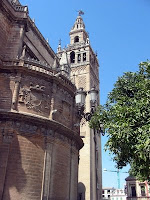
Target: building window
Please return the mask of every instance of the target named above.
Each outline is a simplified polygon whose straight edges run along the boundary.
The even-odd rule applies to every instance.
[[[73,50],[70,54],[70,61],[71,63],[75,63],[75,52]]]
[[[78,62],[81,62],[81,54],[78,54]]]
[[[110,194],[110,190],[107,190],[107,193]]]
[[[75,36],[74,40],[74,44],[75,43],[79,42],[79,36]]]
[[[83,53],[83,61],[86,61],[86,53]]]
[[[145,186],[143,185],[139,186],[141,187],[141,196],[146,196],[145,191]]]
[[[131,186],[131,195],[132,197],[136,197],[136,190],[135,186]]]

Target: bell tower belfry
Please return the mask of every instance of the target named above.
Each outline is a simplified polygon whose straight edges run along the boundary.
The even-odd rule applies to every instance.
[[[64,51],[66,52],[68,63],[70,70],[72,83],[73,82],[76,86],[78,90],[81,87],[88,92],[94,87],[99,91],[99,65],[98,61],[97,56],[94,52],[90,44],[89,36],[85,29],[85,25],[82,18],[81,14],[85,14],[80,10],[78,15],[74,24],[69,34],[70,36],[70,44],[64,49],[58,48],[57,51],[58,58],[60,59],[61,64],[63,60],[62,56]],[[78,186],[78,200],[100,200],[102,196],[102,178],[101,155],[101,137],[100,133],[96,132],[96,130],[94,135],[94,130],[90,129],[88,123],[85,119],[82,119],[80,125],[80,134],[82,138],[84,143],[84,147],[80,151],[79,169]],[[89,95],[87,92],[85,107],[85,112],[89,112],[91,107]],[[99,96],[97,101],[99,103]]]
[[[75,23],[70,32],[70,43],[71,45],[75,43],[83,41],[86,42],[86,40],[88,37],[88,35],[86,31],[85,32],[85,27],[82,17],[79,15],[76,20]]]

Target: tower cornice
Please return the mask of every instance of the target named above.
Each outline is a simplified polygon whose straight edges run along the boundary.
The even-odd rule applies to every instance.
[[[69,34],[70,35],[77,33],[84,32],[88,37],[88,35],[85,29],[80,29],[78,30],[71,30]]]

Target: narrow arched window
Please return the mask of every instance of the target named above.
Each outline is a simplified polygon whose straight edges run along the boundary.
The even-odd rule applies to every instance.
[[[74,41],[74,43],[79,42],[79,36],[75,36]]]
[[[70,61],[71,63],[75,63],[75,52],[73,50],[70,54]]]
[[[81,54],[78,54],[78,64],[81,60]]]
[[[83,53],[83,61],[86,61],[86,53]]]

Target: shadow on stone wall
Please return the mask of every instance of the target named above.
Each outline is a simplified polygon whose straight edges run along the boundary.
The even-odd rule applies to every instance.
[[[8,118],[4,120],[0,119],[0,200],[17,200],[21,199],[20,196],[21,193],[24,193],[24,189],[26,185],[27,180],[25,172],[22,165],[22,157],[20,149],[20,145],[18,139],[17,133],[15,133],[13,125],[14,124],[13,120]],[[5,110],[11,110],[12,100],[13,97],[12,90],[14,86],[13,78],[13,74],[8,70],[6,70],[0,69],[0,109]]]
[[[10,87],[11,82],[10,80],[11,72],[8,70],[4,70],[0,69],[0,109],[4,109],[9,110],[11,109],[12,101],[12,91]]]
[[[4,147],[7,152],[7,157],[5,161],[5,172],[3,180],[3,190],[1,200],[19,200],[21,196],[20,195],[22,192],[23,194],[23,188],[24,190],[27,181],[26,176],[26,175],[22,166],[22,160],[20,151],[19,142],[17,137],[15,137],[9,145],[5,139],[5,143],[1,144],[1,148],[3,145]],[[0,159],[2,158],[1,156]],[[6,155],[6,152],[5,153]]]
[[[86,189],[84,184],[81,182],[79,182],[78,185],[78,200],[85,200],[85,193]]]

